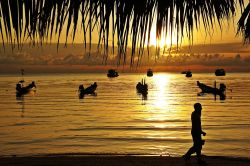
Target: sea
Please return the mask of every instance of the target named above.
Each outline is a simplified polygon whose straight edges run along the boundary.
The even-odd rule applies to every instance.
[[[191,127],[191,114],[193,110],[193,105],[198,102],[202,104],[202,129],[208,134],[202,138],[206,141],[201,153],[210,156],[250,157],[250,73],[229,73],[225,76],[217,77],[212,73],[193,73],[193,77],[187,78],[181,73],[154,73],[154,77],[147,77],[145,73],[120,73],[119,77],[109,79],[105,73],[96,73],[56,74],[28,74],[24,75],[26,85],[35,80],[37,89],[21,97],[16,97],[15,87],[17,82],[23,78],[19,75],[0,75],[0,156],[9,155],[21,155],[68,154],[105,154],[154,155],[181,156],[192,146]],[[224,83],[227,87],[225,100],[220,100],[220,97],[209,94],[199,94],[200,90],[197,86],[197,81],[213,87],[215,80],[217,85]],[[97,81],[98,86],[95,95],[86,95],[80,100],[78,94],[78,88],[82,83],[85,88]],[[137,93],[135,85],[143,79],[148,83],[148,95],[144,96]]]

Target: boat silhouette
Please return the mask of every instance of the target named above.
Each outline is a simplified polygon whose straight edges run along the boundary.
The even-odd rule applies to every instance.
[[[216,69],[215,74],[217,76],[225,76],[226,74],[225,70],[223,69]]]
[[[107,77],[118,77],[119,75],[117,71],[113,69],[109,69],[107,75]]]
[[[152,69],[148,69],[147,71],[147,75],[148,77],[152,77],[153,76],[153,72]]]
[[[215,87],[213,87],[203,84],[205,83],[199,83],[201,82],[197,81],[197,85],[201,90],[200,94],[199,92],[200,95],[206,93],[212,94],[215,95],[215,99],[216,99],[216,95],[219,95],[221,100],[225,100],[226,96],[225,95],[226,85],[222,83],[220,83],[220,87],[218,88],[216,88],[216,82],[214,83],[215,85]]]
[[[148,94],[148,86],[145,82],[145,79],[142,79],[142,81],[137,83],[136,88],[138,93],[145,95]]]
[[[97,83],[95,82],[88,87],[84,89],[84,87],[81,83],[81,85],[79,85],[78,93],[79,91],[79,98],[83,98],[84,96],[85,95],[90,94],[95,95],[96,94],[95,91],[97,88]]]
[[[24,80],[22,80],[20,81],[16,84],[16,95],[17,97],[21,97],[21,96],[26,94],[33,90],[35,89],[33,88],[36,88],[35,82],[33,81],[27,86],[22,85],[24,84]]]

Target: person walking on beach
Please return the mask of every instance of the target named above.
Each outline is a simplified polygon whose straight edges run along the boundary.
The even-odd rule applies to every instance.
[[[202,107],[200,103],[195,103],[194,105],[194,109],[195,109],[192,113],[191,117],[192,123],[192,128],[191,133],[193,141],[193,145],[187,152],[183,157],[185,160],[189,160],[192,154],[196,152],[198,161],[198,163],[204,163],[206,162],[201,159],[201,154],[202,144],[203,146],[205,142],[201,137],[201,133],[204,136],[206,136],[206,134],[203,130],[202,132],[201,121],[201,113]]]

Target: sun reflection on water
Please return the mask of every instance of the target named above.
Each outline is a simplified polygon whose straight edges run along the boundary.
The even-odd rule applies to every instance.
[[[154,93],[155,98],[154,105],[158,108],[162,110],[163,107],[163,110],[167,107],[169,103],[168,102],[166,92],[170,90],[169,89],[170,76],[166,74],[159,74],[154,76],[154,83],[156,86],[155,95]]]
[[[171,87],[172,86],[174,86],[170,83],[176,78],[173,75],[164,73],[158,73],[160,74],[155,74],[152,81],[153,86],[153,90],[152,90],[150,95],[152,95],[152,103],[150,106],[150,114],[148,114],[148,117],[145,117],[147,121],[150,121],[152,126],[156,128],[162,129],[165,128],[174,127],[178,124],[176,123],[171,123],[175,121],[177,121],[183,118],[183,113],[179,107],[184,107],[180,105],[179,106],[178,100],[175,100],[176,96],[175,91],[174,93]],[[148,133],[149,137],[152,134]]]

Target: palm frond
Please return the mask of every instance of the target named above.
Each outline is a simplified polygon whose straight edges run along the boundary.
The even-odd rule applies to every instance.
[[[237,4],[243,5],[243,0],[0,0],[0,31],[3,43],[6,42],[21,44],[27,38],[34,43],[40,42],[41,43],[51,40],[54,36],[57,36],[57,43],[61,42],[60,38],[63,32],[64,26],[66,29],[66,40],[66,44],[71,31],[72,33],[72,43],[77,35],[77,29],[81,24],[82,37],[86,46],[86,42],[92,43],[92,33],[95,28],[99,34],[99,39],[98,43],[104,45],[106,56],[109,54],[110,37],[112,41],[113,51],[116,40],[118,49],[118,64],[126,62],[127,48],[130,42],[132,47],[131,58],[131,65],[135,64],[135,58],[136,52],[139,56],[136,59],[140,59],[144,52],[145,45],[149,46],[150,37],[152,26],[156,26],[156,35],[158,38],[163,35],[177,34],[177,44],[179,44],[181,39],[186,36],[192,42],[193,35],[193,31],[203,25],[206,31],[214,28],[215,23],[221,24],[221,20],[232,18],[235,14]],[[248,5],[239,22],[239,31],[243,32],[246,40],[250,38],[250,25],[249,16],[250,7]],[[89,49],[91,49],[91,44],[89,44]]]
[[[250,1],[249,3],[244,10],[238,22],[238,27],[237,34],[242,34],[243,38],[243,40],[245,43],[249,43],[250,41]]]

